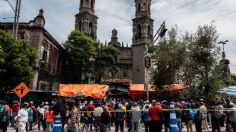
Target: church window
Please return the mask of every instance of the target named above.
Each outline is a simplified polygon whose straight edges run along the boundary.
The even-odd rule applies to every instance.
[[[82,28],[82,23],[83,22],[79,21],[79,29],[81,32]]]
[[[147,11],[147,6],[145,2],[143,5],[143,9],[142,7],[143,11]]]
[[[91,0],[91,9],[95,8],[94,7],[94,2],[95,1]]]
[[[151,37],[151,27],[152,26],[148,25],[148,36]]]
[[[148,4],[148,13],[150,14],[151,13],[150,10],[150,4]]]
[[[138,7],[138,11],[141,11],[141,4],[139,2]]]
[[[93,23],[91,21],[89,24],[89,34],[92,35],[93,33]]]
[[[80,5],[81,9],[83,6],[83,2],[84,0],[79,1],[81,2]]]
[[[143,37],[142,36],[142,34],[141,25],[138,25],[137,30],[137,38]]]

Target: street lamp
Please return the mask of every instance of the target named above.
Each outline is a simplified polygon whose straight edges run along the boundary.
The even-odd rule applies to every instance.
[[[166,32],[169,29],[166,29],[165,22],[165,20],[161,25],[159,29],[157,31],[154,36],[154,41],[150,42],[147,46],[147,48],[145,52],[144,62],[145,66],[145,84],[144,86],[147,92],[147,100],[149,100],[148,82],[149,78],[148,77],[148,72],[151,66],[151,56],[150,58],[149,53],[153,53],[154,52],[153,49],[154,44],[160,37],[162,38],[164,37]]]
[[[224,45],[228,44],[226,43],[230,41],[226,40],[225,41],[221,41],[217,43],[220,44],[222,44],[223,50],[223,54],[225,52],[224,47]]]

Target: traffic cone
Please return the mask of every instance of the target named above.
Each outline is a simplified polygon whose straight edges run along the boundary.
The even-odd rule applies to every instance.
[[[174,108],[175,103],[174,102],[170,102],[170,132],[178,132],[178,129],[176,116],[175,107]]]
[[[53,127],[53,132],[62,132],[62,125],[61,118],[60,114],[59,114],[55,116],[55,119]]]

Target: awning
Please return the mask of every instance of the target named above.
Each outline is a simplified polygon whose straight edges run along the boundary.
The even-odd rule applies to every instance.
[[[59,92],[59,96],[70,97],[74,96],[75,95],[82,94],[86,96],[87,97],[92,97],[96,99],[103,99],[108,88],[108,86],[106,85],[90,84],[79,84],[75,85],[65,84],[60,84]]]
[[[186,89],[190,87],[189,86],[184,84],[169,84],[171,85],[166,85],[162,88],[165,88],[163,90],[167,92],[178,92]]]
[[[142,92],[146,92],[147,90],[144,89],[144,84],[130,84],[130,91],[137,91],[138,93],[138,91]],[[148,91],[150,92],[155,92],[156,90],[156,86],[154,85],[148,85]]]
[[[232,96],[235,97],[236,95],[236,86],[231,86],[224,88],[217,91],[219,93],[224,94],[228,96]]]

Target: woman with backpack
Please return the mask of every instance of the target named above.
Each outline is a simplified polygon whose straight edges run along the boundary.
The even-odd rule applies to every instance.
[[[187,104],[186,106],[186,110],[184,110],[184,120],[186,125],[187,131],[188,132],[193,132],[193,125],[195,114],[196,114],[193,110],[191,104]]]

